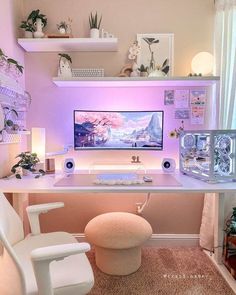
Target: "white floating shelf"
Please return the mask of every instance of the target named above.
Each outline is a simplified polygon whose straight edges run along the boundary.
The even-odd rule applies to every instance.
[[[19,142],[18,141],[12,142],[5,142],[1,141],[0,144],[1,145],[5,145],[14,144],[18,144]]]
[[[18,44],[28,52],[48,52],[71,51],[87,51],[91,52],[108,51],[118,51],[118,38],[97,38],[99,39],[93,38],[37,38],[22,38],[18,40]]]
[[[30,135],[31,133],[31,131],[27,130],[21,130],[17,131],[8,131],[8,134],[23,135]]]
[[[160,77],[156,78],[152,77],[95,77],[91,78],[87,77],[79,77],[81,78],[75,77],[69,78],[53,77],[53,83],[60,87],[145,87],[168,86],[209,86],[214,84],[221,79],[217,76],[206,76],[204,77]]]

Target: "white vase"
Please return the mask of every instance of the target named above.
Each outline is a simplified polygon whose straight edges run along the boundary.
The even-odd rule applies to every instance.
[[[24,37],[27,38],[33,38],[33,32],[29,31],[25,31]]]
[[[29,170],[22,168],[22,175],[24,176],[28,176],[32,175],[32,172]]]
[[[34,33],[34,38],[43,38],[44,36],[44,34],[42,30],[44,26],[42,20],[39,18],[37,18],[35,23],[34,24],[35,28],[36,26],[36,31]]]
[[[91,29],[90,30],[90,38],[99,38],[99,29],[93,28]]]
[[[64,27],[60,27],[59,29],[59,33],[63,35],[66,34],[66,29]]]
[[[134,62],[132,66],[132,71],[130,75],[131,77],[135,77],[139,76],[138,66],[136,62]]]

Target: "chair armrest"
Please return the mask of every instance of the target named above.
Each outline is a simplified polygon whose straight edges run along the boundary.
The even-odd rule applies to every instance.
[[[48,261],[50,262],[54,260],[61,260],[68,256],[87,252],[91,249],[90,245],[87,243],[72,243],[70,244],[66,244],[51,246],[39,248],[36,249],[31,252],[31,258],[33,262]]]
[[[57,202],[55,203],[49,203],[36,205],[28,206],[26,209],[30,225],[32,234],[35,235],[39,234],[41,233],[39,219],[39,214],[43,213],[47,213],[50,209],[51,210],[64,207],[64,203],[62,202]]]
[[[54,295],[51,279],[50,272],[50,262],[57,260],[61,260],[71,255],[73,255],[86,252],[90,250],[90,245],[87,243],[73,243],[71,244],[65,244],[45,247],[36,249],[31,252],[31,259],[33,266],[36,279],[39,293],[39,295]]]

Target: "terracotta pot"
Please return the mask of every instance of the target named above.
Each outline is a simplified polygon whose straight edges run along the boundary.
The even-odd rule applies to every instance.
[[[148,72],[140,72],[140,77],[147,77],[148,76]]]

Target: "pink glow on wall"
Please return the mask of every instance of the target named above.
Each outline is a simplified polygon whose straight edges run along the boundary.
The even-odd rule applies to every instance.
[[[33,99],[30,111],[28,117],[28,127],[46,127],[46,132],[47,152],[62,150],[65,144],[73,144],[73,110],[77,109],[84,110],[94,110],[115,111],[124,110],[129,111],[136,110],[140,111],[145,110],[164,110],[164,147],[163,151],[88,151],[71,152],[65,156],[75,156],[78,169],[87,168],[93,163],[97,161],[109,161],[114,158],[118,162],[130,161],[132,155],[140,155],[142,162],[149,168],[159,168],[163,157],[172,157],[178,160],[178,140],[169,137],[169,132],[175,128],[180,126],[181,120],[175,119],[174,114],[175,110],[174,106],[164,105],[164,90],[169,89],[190,89],[186,86],[146,87],[97,87],[88,88],[84,87],[80,88],[59,88],[52,83],[52,78],[55,74],[55,63],[58,57],[54,54],[27,54],[26,61],[26,67],[36,69],[37,71],[26,71],[27,88],[29,88]],[[203,128],[204,126],[191,126],[188,119],[185,123],[185,129],[194,129]],[[60,161],[62,157],[58,157],[57,168],[61,167]]]
[[[32,95],[32,104],[28,116],[28,127],[46,127],[47,152],[62,150],[65,143],[72,143],[73,137],[73,110],[78,108],[98,110],[108,110],[159,109],[163,108],[165,112],[165,127],[164,148],[162,152],[157,151],[143,152],[115,151],[73,152],[64,156],[60,156],[56,162],[57,168],[61,168],[60,162],[63,157],[75,156],[78,168],[88,167],[94,162],[112,160],[119,162],[131,161],[131,155],[139,155],[143,163],[150,167],[159,168],[163,156],[178,158],[178,140],[168,138],[168,132],[180,124],[180,120],[174,120],[174,109],[163,105],[163,88],[141,85],[136,89],[131,87],[125,88],[58,88],[52,81],[52,77],[57,76],[58,57],[56,53],[26,53],[26,87]],[[119,52],[71,53],[74,68],[89,68],[100,67],[105,68],[105,76],[117,76],[121,68],[126,62],[127,50],[135,38],[137,33],[148,32],[162,32],[173,32],[175,36],[175,62],[174,69],[175,75],[186,75],[191,71],[190,64],[192,57],[201,50],[212,51],[212,42],[214,11],[214,5],[212,0],[182,1],[182,5],[176,5],[175,9],[170,9],[173,1],[150,1],[147,15],[143,13],[143,0],[138,5],[136,0],[126,1],[124,10],[124,1],[111,1],[99,0],[99,8],[104,16],[104,25],[119,38]],[[43,230],[47,231],[64,229],[73,232],[82,232],[88,221],[96,215],[110,211],[120,211],[135,212],[135,202],[145,201],[145,195],[126,195],[122,197],[118,194],[101,194],[42,195],[34,194],[30,199],[32,203],[63,201],[66,205],[63,212],[64,219],[61,218],[61,212],[51,212],[42,216]],[[162,194],[157,197],[153,196],[152,201],[145,211],[145,217],[152,225],[155,233],[198,233],[202,212],[203,196],[197,194],[193,196],[187,195]],[[47,15],[49,21],[46,30],[51,33],[56,32],[56,24],[69,16],[73,19],[73,33],[75,37],[87,37],[89,33],[87,18],[89,14],[94,8],[95,1],[72,0],[68,1],[61,0],[53,1],[40,0],[24,0],[24,19],[33,9],[37,8]],[[204,30],[196,30],[199,25],[199,19]],[[113,22],[115,13],[117,21]],[[192,127],[186,123],[186,128]],[[166,15],[170,16],[166,22]]]

